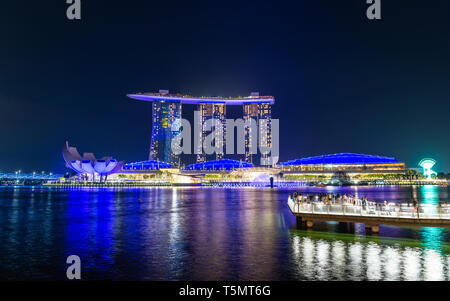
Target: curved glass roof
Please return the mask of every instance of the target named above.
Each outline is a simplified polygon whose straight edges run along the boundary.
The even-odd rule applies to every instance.
[[[126,164],[123,165],[122,170],[158,170],[162,168],[171,168],[172,164],[164,162],[152,160],[146,160],[148,161],[143,161],[130,163]]]
[[[234,160],[226,159],[222,159],[220,160],[216,160],[193,164],[186,167],[185,170],[192,170],[196,171],[207,170],[231,170],[240,168],[244,168],[253,167],[253,164],[245,162]]]
[[[146,93],[138,93],[134,94],[127,94],[127,97],[138,100],[147,101],[165,101],[180,102],[183,104],[189,104],[212,103],[222,103],[228,105],[242,105],[246,103],[267,103],[274,104],[274,97],[270,96],[259,96],[237,97],[194,97],[189,95],[177,94]]]
[[[307,165],[330,164],[375,164],[404,163],[399,161],[392,157],[387,157],[368,155],[363,154],[345,153],[340,153],[338,154],[331,154],[327,155],[304,158],[300,159],[292,160],[284,162],[278,164],[282,166],[299,165]]]

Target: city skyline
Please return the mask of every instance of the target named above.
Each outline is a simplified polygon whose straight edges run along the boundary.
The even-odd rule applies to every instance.
[[[75,291],[86,296],[81,286],[67,291],[71,283],[112,283],[111,292],[135,293],[141,286],[146,295],[216,300],[233,296],[274,298],[324,287],[332,283],[362,282],[377,285],[384,281],[450,281],[450,38],[450,1],[388,0],[172,1],[102,1],[72,0],[24,2],[9,0],[0,2],[0,99],[0,280],[12,288],[29,281],[37,288],[64,282],[64,293]]]
[[[5,4],[1,19],[8,24],[0,29],[9,43],[1,50],[0,90],[2,146],[1,171],[67,171],[60,159],[60,143],[67,140],[96,153],[107,153],[129,163],[148,159],[151,108],[147,103],[131,102],[124,96],[131,91],[156,91],[161,88],[194,95],[246,95],[251,91],[258,91],[263,95],[275,95],[278,104],[272,108],[272,115],[280,120],[280,161],[343,152],[393,156],[416,168],[421,159],[429,157],[436,159],[435,171],[450,172],[449,148],[449,79],[448,75],[450,42],[446,39],[445,13],[450,5],[443,2],[424,7],[417,2],[384,3],[383,21],[378,23],[367,20],[365,16],[366,3],[281,3],[274,6],[242,4],[230,7],[212,3],[203,7],[200,15],[198,4],[181,4],[170,8],[163,3],[156,5],[134,3],[126,8],[110,7],[107,15],[120,17],[119,24],[105,17],[103,6],[97,3],[86,3],[82,20],[72,24],[65,19],[66,4],[33,3],[24,7],[16,3]],[[227,116],[242,116],[241,108],[227,108]],[[152,18],[144,18],[144,13],[153,10],[160,12]],[[240,22],[223,22],[229,16]],[[183,117],[191,119],[191,113],[182,111]],[[267,23],[256,22],[266,18],[273,21]],[[210,25],[204,28],[205,17]]]

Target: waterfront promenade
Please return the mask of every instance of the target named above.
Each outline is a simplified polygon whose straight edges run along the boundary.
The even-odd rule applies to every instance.
[[[382,205],[380,204],[361,205],[345,204],[327,204],[319,202],[304,203],[300,202],[295,202],[292,198],[288,198],[288,203],[290,210],[297,218],[297,222],[301,223],[305,222],[308,228],[312,227],[314,221],[328,221],[358,223],[364,223],[367,228],[371,228],[373,233],[378,233],[380,224],[396,226],[438,227],[450,227],[450,207],[428,204],[420,205],[417,210],[409,204]]]

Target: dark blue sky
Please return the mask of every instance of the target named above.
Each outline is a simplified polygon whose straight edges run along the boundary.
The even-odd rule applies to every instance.
[[[128,161],[145,160],[148,156],[151,126],[151,104],[125,98],[126,93],[164,90],[195,95],[245,95],[253,91],[277,97],[272,116],[281,120],[281,160],[338,152],[351,152],[394,156],[414,168],[422,157],[433,157],[439,161],[437,169],[450,172],[450,80],[449,1],[382,0],[382,21],[368,21],[365,15],[366,5],[364,0],[252,1],[82,1],[82,21],[67,21],[65,1],[19,1],[7,0],[0,3],[0,171],[41,170],[65,171],[60,147],[66,139],[82,152],[94,152],[98,157],[109,155]],[[184,113],[192,112],[193,106],[184,106]],[[231,117],[238,117],[239,110],[233,110]]]

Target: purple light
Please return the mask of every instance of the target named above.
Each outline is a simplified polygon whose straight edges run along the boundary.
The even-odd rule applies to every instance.
[[[150,95],[144,94],[128,94],[127,97],[138,100],[147,101],[167,101],[180,102],[183,104],[188,104],[211,103],[223,103],[227,105],[241,105],[251,103],[267,103],[274,104],[275,101],[273,97],[269,96],[254,97],[232,98],[201,98],[178,96]]]

